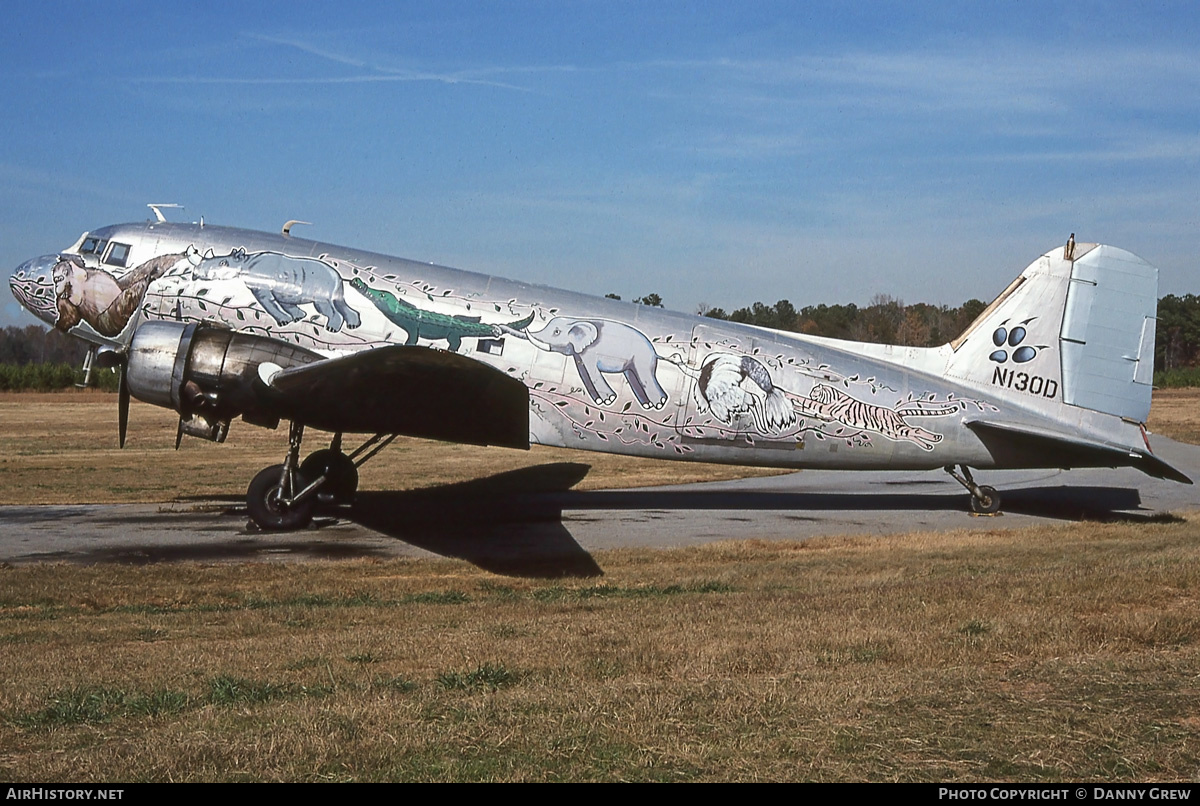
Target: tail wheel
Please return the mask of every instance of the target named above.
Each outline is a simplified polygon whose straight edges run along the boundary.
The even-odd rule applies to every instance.
[[[983,485],[978,488],[981,497],[970,496],[970,506],[972,511],[977,514],[993,514],[999,511],[1001,504],[1001,499],[999,494],[994,487]]]
[[[346,454],[334,449],[323,449],[314,452],[300,464],[300,473],[305,479],[312,480],[325,476],[326,480],[318,489],[318,498],[323,502],[330,502],[336,504],[352,504],[358,485],[358,471],[356,465]]]
[[[264,469],[257,474],[249,486],[247,493],[247,505],[251,519],[262,529],[272,531],[284,531],[302,529],[311,522],[315,498],[311,496],[299,502],[290,501],[291,496],[308,486],[304,473],[293,473],[289,492],[285,490],[283,465],[276,465]]]

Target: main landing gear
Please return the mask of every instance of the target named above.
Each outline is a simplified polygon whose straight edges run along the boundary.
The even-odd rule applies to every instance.
[[[995,488],[985,485],[981,486],[976,484],[967,465],[960,465],[961,473],[956,472],[953,465],[947,465],[944,470],[966,488],[971,495],[970,506],[973,513],[981,515],[990,515],[998,512],[1001,504],[1001,497]]]
[[[311,522],[317,504],[339,505],[352,503],[358,484],[358,468],[394,440],[396,435],[376,434],[348,455],[341,450],[342,434],[336,433],[328,449],[317,450],[301,462],[299,458],[304,430],[304,425],[292,422],[289,433],[289,449],[284,464],[267,467],[256,475],[247,490],[247,505],[251,519],[263,530],[280,531],[301,529]]]

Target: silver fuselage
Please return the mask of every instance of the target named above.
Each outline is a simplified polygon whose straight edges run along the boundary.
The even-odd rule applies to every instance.
[[[1019,446],[1000,452],[969,426],[974,417],[1075,436],[1123,450],[1145,451],[1139,404],[1105,411],[1068,401],[1079,382],[1064,377],[1060,356],[1070,267],[1060,270],[1051,252],[1041,259],[1045,289],[1022,303],[1028,308],[1019,318],[996,308],[955,343],[933,348],[887,346],[809,337],[610,300],[292,237],[216,226],[152,222],[111,226],[90,232],[62,254],[75,255],[74,270],[46,257],[25,263],[10,280],[16,297],[40,318],[90,342],[122,350],[140,325],[155,320],[210,323],[304,347],[329,357],[398,343],[455,351],[523,381],[530,393],[529,440],[540,444],[662,458],[795,468],[920,469],[960,464],[976,467],[1063,467],[1063,457]],[[119,280],[156,260],[140,277],[143,287]]]

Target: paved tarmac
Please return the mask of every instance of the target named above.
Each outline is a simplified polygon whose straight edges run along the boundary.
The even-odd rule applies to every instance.
[[[161,505],[101,505],[0,507],[0,563],[21,564],[36,562],[107,563],[286,561],[363,557],[454,556],[499,573],[539,576],[584,576],[602,573],[591,552],[627,546],[670,547],[730,539],[803,539],[841,534],[886,534],[919,530],[1007,529],[1048,522],[1137,521],[1167,517],[1169,513],[1200,509],[1200,488],[1150,478],[1132,469],[980,471],[975,478],[1000,490],[1003,500],[1002,515],[984,518],[968,515],[966,492],[942,471],[805,471],[788,475],[672,487],[580,492],[571,490],[589,471],[587,464],[557,463],[532,467],[466,483],[420,491],[360,493],[353,507],[319,516],[312,527],[296,533],[265,533],[251,527],[241,502],[202,500]],[[1200,479],[1200,448],[1157,438],[1154,451],[1194,479]]]

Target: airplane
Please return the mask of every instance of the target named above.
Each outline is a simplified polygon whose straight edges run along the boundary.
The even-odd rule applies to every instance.
[[[975,514],[998,512],[1000,493],[975,481],[971,470],[1131,466],[1153,477],[1191,484],[1188,477],[1152,453],[1145,426],[1151,403],[1158,270],[1126,250],[1071,240],[1035,259],[956,340],[934,348],[855,343],[692,316],[297,238],[291,220],[276,234],[168,220],[154,204],[154,219],[86,231],[70,248],[26,261],[9,278],[16,300],[42,320],[93,345],[88,364],[120,370],[118,438],[125,445],[130,397],[179,412],[176,448],[184,434],[222,443],[234,418],[270,429],[289,421],[289,447],[283,462],[258,472],[246,491],[250,518],[264,530],[294,530],[308,525],[318,503],[345,504],[353,501],[360,467],[399,435],[523,449],[538,444],[660,458],[785,468],[945,470],[966,489]],[[305,428],[332,433],[329,446],[300,459]],[[368,435],[353,451],[342,448],[345,434]]]

